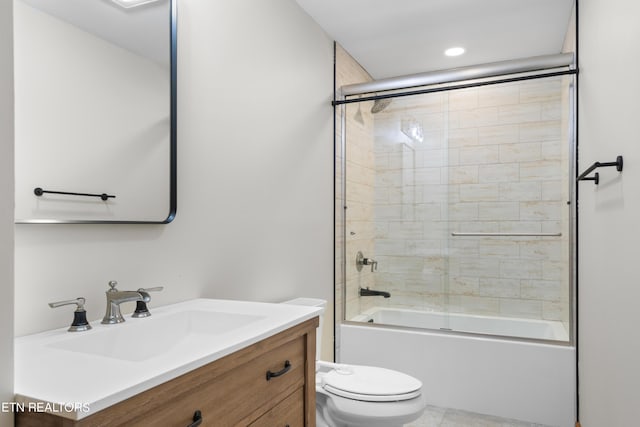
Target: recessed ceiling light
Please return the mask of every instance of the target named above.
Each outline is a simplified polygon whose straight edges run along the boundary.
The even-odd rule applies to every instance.
[[[461,47],[453,47],[448,49],[444,52],[446,56],[450,56],[450,57],[462,55],[464,52],[465,54],[465,49]]]
[[[157,1],[158,0],[111,0],[115,3],[124,8],[130,8]]]

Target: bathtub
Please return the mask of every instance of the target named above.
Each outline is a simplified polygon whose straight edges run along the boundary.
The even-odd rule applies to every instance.
[[[570,336],[562,323],[558,321],[553,321],[530,319],[474,315],[455,313],[432,312],[407,309],[400,309],[381,307],[374,307],[353,318],[352,321],[437,330],[449,330],[482,334],[567,342]]]
[[[561,325],[552,323],[545,326],[525,319],[508,319],[507,324],[499,325],[503,319],[479,316],[449,315],[449,326],[443,326],[442,313],[424,313],[414,310],[375,308],[362,314],[358,322],[344,322],[339,325],[337,355],[338,362],[380,366],[405,372],[421,380],[426,401],[432,405],[522,420],[551,426],[572,427],[575,423],[576,388],[575,365],[575,347],[568,343],[556,344],[438,331],[442,328],[479,331],[481,325],[486,334],[511,335],[515,327],[523,327],[518,335],[537,334],[542,330],[548,337],[544,339],[566,340],[566,333]],[[405,327],[378,325],[383,322],[399,324],[401,319]],[[473,328],[459,327],[475,320]],[[417,329],[435,326],[435,330]],[[361,323],[372,319],[374,323]]]

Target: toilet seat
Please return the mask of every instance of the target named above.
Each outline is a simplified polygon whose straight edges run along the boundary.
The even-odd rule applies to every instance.
[[[404,373],[377,367],[341,365],[322,376],[322,388],[331,394],[350,399],[371,402],[388,402],[409,400],[421,396],[422,382]]]

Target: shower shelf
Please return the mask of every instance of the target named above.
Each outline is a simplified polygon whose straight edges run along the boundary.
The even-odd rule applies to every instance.
[[[606,163],[596,162],[594,163],[577,178],[576,181],[594,181],[594,184],[599,185],[599,173],[597,172],[591,177],[587,177],[592,171],[600,167],[607,167],[616,166],[616,170],[621,173],[623,169],[623,157],[618,155],[615,162],[604,162]]]

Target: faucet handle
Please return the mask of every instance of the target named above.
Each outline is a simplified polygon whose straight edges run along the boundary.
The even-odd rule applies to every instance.
[[[363,265],[370,265],[371,267],[371,272],[373,272],[378,269],[377,268],[378,262],[375,260],[371,258],[364,258],[363,261]]]
[[[71,300],[60,301],[56,302],[52,302],[48,304],[51,308],[55,308],[67,305],[76,304],[77,308],[74,312],[74,318],[72,323],[68,330],[69,332],[85,331],[91,329],[90,325],[86,318],[86,310],[84,309],[84,305],[86,301],[84,297],[78,297],[78,298]]]
[[[70,300],[61,301],[48,303],[48,304],[51,308],[55,308],[66,305],[76,304],[77,306],[77,310],[84,310],[84,305],[86,301],[87,300],[83,297],[78,297],[78,298]]]
[[[147,301],[136,301],[136,308],[132,316],[134,318],[138,318],[147,317],[151,315],[149,311],[146,303]],[[140,288],[136,291],[146,293],[150,292],[161,291],[165,288],[162,285],[157,287],[147,288]]]

